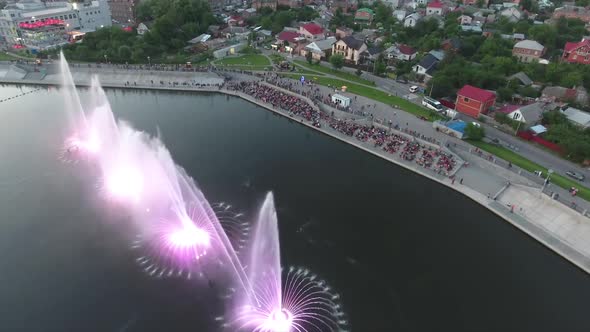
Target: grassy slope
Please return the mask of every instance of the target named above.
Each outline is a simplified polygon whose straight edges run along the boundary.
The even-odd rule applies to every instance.
[[[318,84],[328,86],[339,88],[346,85],[348,91],[354,94],[360,95],[392,106],[396,106],[405,111],[418,116],[424,116],[431,121],[439,119],[441,117],[424,108],[400,97],[393,96],[385,92],[369,87],[336,79],[321,76],[308,76],[307,79],[310,79]],[[286,76],[295,79],[299,79],[301,76],[287,74]]]
[[[297,60],[293,62],[297,63],[296,64],[309,69],[331,75],[347,80],[361,84],[372,86],[376,85],[374,82],[361,78],[353,74],[336,70],[319,65],[311,65],[306,62]]]
[[[512,151],[502,147],[487,143],[474,141],[469,142],[483,150],[493,154],[518,166],[526,170],[531,172],[539,170],[543,171],[543,177],[547,177],[547,169],[531,161]],[[590,189],[580,185],[580,183],[561,175],[553,173],[550,178],[551,182],[556,185],[567,190],[572,187],[579,188],[578,196],[579,196],[586,200],[590,201]]]

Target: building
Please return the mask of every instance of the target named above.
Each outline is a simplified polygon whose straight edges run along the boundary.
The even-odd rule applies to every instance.
[[[338,54],[342,55],[347,62],[351,62],[355,64],[358,64],[361,58],[361,54],[367,49],[367,45],[361,40],[359,40],[351,36],[347,36],[333,44],[332,49],[332,54]]]
[[[383,3],[394,9],[399,7],[400,3],[400,0],[384,0]]]
[[[545,52],[545,47],[539,43],[535,41],[531,40],[522,40],[515,44],[512,51],[512,55],[517,58],[520,62],[524,62],[528,63],[533,62],[538,62],[541,57]]]
[[[46,23],[61,21],[66,34],[74,31],[91,32],[101,28],[111,26],[111,14],[106,0],[99,0],[70,3],[66,2],[45,3],[40,0],[28,0],[6,5],[4,9],[0,10],[0,35],[8,44],[24,46],[34,50],[45,49],[58,46],[61,42],[55,44],[55,29],[46,29],[50,24]],[[31,35],[31,29],[38,29]]]
[[[319,40],[306,45],[302,52],[301,56],[306,56],[309,51],[312,55],[312,59],[317,60],[324,60],[328,58],[331,54],[332,49],[332,45],[336,42],[336,37],[329,37],[323,40]]]
[[[339,94],[333,94],[331,98],[333,103],[345,108],[350,106],[351,100],[350,98]]]
[[[426,15],[433,15],[435,14],[443,16],[443,4],[437,0],[434,1],[429,3],[428,4],[426,8]]]
[[[413,13],[405,17],[403,23],[404,27],[414,27],[422,18],[422,16],[418,13]]]
[[[569,107],[566,109],[561,111],[571,123],[585,129],[590,128],[590,113],[585,112],[577,109],[575,108]]]
[[[108,0],[108,4],[110,9],[113,22],[118,23],[124,24],[135,25],[136,21],[136,7],[139,3],[139,0]]]
[[[346,37],[346,36],[350,36],[354,33],[353,29],[345,27],[340,27],[336,29],[335,36],[340,39]]]
[[[456,107],[456,111],[470,116],[476,118],[478,118],[480,114],[486,114],[495,103],[496,97],[495,93],[468,85],[466,85],[457,92]]]
[[[462,15],[458,17],[457,20],[458,21],[460,25],[471,25],[473,18],[467,15]]]
[[[261,9],[266,7],[276,10],[277,4],[277,0],[254,0],[252,3],[252,8],[255,8],[257,11]]]
[[[463,3],[463,5],[468,6],[473,6],[477,5],[478,1],[479,0],[464,0]],[[489,0],[485,0],[482,2],[483,6],[483,7],[487,7],[489,2]]]
[[[324,29],[320,26],[314,23],[309,23],[302,25],[299,30],[299,34],[303,36],[309,41],[313,41],[325,39],[325,36]]]
[[[303,1],[301,0],[278,0],[278,5],[286,7],[295,8],[299,8],[303,6]]]
[[[522,17],[522,13],[518,8],[514,7],[503,9],[500,13],[501,16],[506,18],[509,22],[515,23],[519,21]]]
[[[149,32],[153,22],[142,22],[137,25],[137,31],[138,35],[143,35],[147,32]]]
[[[517,81],[519,85],[525,86],[529,86],[533,84],[533,82],[528,75],[527,75],[523,72],[519,72],[517,73],[512,75],[507,78],[508,81]]]
[[[533,126],[540,123],[542,119],[542,115],[544,112],[544,103],[540,102],[530,104],[526,105],[508,105],[496,111],[506,114],[508,118],[525,124],[525,128]]]
[[[562,55],[562,61],[573,63],[586,64],[590,64],[590,39],[583,39],[579,42],[567,42],[564,47],[564,51]]]
[[[425,80],[431,79],[437,65],[440,61],[437,57],[429,53],[421,59],[419,63],[413,67],[413,71],[417,73],[416,74],[425,76]]]
[[[573,19],[579,19],[586,23],[590,23],[590,10],[584,7],[580,7],[576,6],[566,5],[567,6],[560,7],[555,9],[552,15],[552,19],[556,20],[562,17]]]
[[[404,44],[394,45],[385,50],[385,56],[390,60],[406,61],[410,61],[414,59],[417,54],[416,50],[409,46]]]
[[[372,22],[374,14],[373,10],[372,10],[368,8],[361,8],[356,11],[354,19],[356,21],[369,23]]]
[[[402,9],[397,9],[399,10],[394,10],[392,14],[395,19],[399,22],[403,22],[407,15],[407,11]]]
[[[576,87],[578,88],[573,89],[557,86],[548,86],[543,89],[542,94],[542,98],[553,101],[558,102],[563,102],[567,103],[572,102],[576,102],[580,104],[585,104],[590,101],[588,95],[587,91],[581,86]]]
[[[457,52],[461,49],[462,45],[462,43],[460,39],[456,37],[452,37],[443,41],[441,44],[441,48],[445,51]]]

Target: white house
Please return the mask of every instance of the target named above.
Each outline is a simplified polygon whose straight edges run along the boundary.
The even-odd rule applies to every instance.
[[[585,129],[590,127],[590,113],[585,112],[577,109],[576,108],[568,107],[568,108],[562,111],[562,112],[567,118],[572,123]]]
[[[312,59],[317,60],[326,59],[331,52],[332,46],[336,41],[336,37],[329,37],[325,39],[313,42],[305,46],[300,55],[306,56],[309,51],[312,55]]]
[[[356,39],[352,36],[346,36],[332,45],[332,54],[339,54],[343,56],[346,61],[351,62],[358,64],[361,58],[361,54],[367,49],[367,45],[361,40]]]
[[[417,51],[408,45],[401,44],[399,45],[394,45],[385,50],[384,52],[386,56],[390,61],[394,59],[402,61],[410,61],[414,59],[417,55]]]
[[[434,15],[434,14],[443,16],[443,4],[437,0],[434,1],[429,3],[426,8],[426,15]]]
[[[137,27],[137,31],[138,35],[144,35],[145,33],[150,31],[147,23],[142,22],[140,23],[139,23]]]
[[[518,8],[514,7],[510,7],[510,8],[505,9],[500,12],[500,15],[507,18],[508,20],[509,21],[514,23],[519,21],[522,17],[522,14]]]
[[[391,7],[392,8],[398,8],[400,3],[400,1],[398,0],[384,0],[383,3]]]
[[[407,15],[407,11],[405,10],[399,9],[401,10],[397,10],[393,11],[393,17],[399,22],[403,22]]]
[[[510,119],[524,123],[530,126],[536,124],[540,122],[542,118],[542,114],[544,113],[543,102],[537,102],[528,105],[517,107],[507,108],[507,111],[505,112]]]
[[[403,23],[404,27],[414,27],[422,18],[422,16],[418,13],[412,13],[405,18]]]

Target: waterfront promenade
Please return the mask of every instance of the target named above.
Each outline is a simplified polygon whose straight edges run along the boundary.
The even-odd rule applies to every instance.
[[[78,69],[71,67],[74,83],[81,86],[89,85],[92,75],[98,75],[102,85],[106,87],[168,90],[181,91],[203,91],[218,92],[237,96],[266,108],[273,112],[289,118],[299,123],[408,169],[454,189],[478,202],[581,268],[590,274],[590,219],[549,198],[541,193],[540,186],[532,181],[513,172],[506,172],[497,165],[464,151],[456,151],[457,160],[463,159],[469,162],[469,167],[456,168],[455,181],[446,176],[421,167],[414,162],[408,162],[367,142],[363,142],[332,129],[325,123],[319,128],[304,120],[296,117],[286,111],[238,91],[231,91],[221,87],[225,78],[213,72],[162,72],[142,71],[138,73],[131,71]],[[18,84],[31,84],[58,85],[62,79],[58,73],[47,73],[42,79],[26,73],[23,77],[7,77],[15,74],[5,65],[0,65],[0,82]],[[255,76],[234,74],[232,80],[261,80]],[[296,93],[272,86],[287,93],[296,95]],[[508,180],[513,184],[507,186]],[[311,100],[304,98],[311,104]]]

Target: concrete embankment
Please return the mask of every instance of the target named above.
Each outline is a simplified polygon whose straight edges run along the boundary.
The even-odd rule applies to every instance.
[[[274,107],[270,104],[263,102],[243,93],[221,89],[213,84],[220,78],[205,73],[206,79],[210,82],[209,86],[205,85],[193,86],[153,84],[144,84],[152,79],[143,78],[142,85],[127,85],[125,81],[105,80],[101,79],[101,84],[107,88],[145,89],[154,90],[197,92],[212,92],[221,93],[238,97],[285,117],[326,135],[365,151],[373,155],[415,172],[429,179],[456,190],[487,208],[497,215],[554,251],[586,272],[590,274],[590,257],[583,248],[557,235],[546,227],[540,226],[535,220],[531,220],[527,215],[513,212],[499,201],[489,199],[486,195],[473,189],[466,185],[458,185],[445,176],[440,175],[413,162],[406,162],[395,156],[349,136],[344,135],[327,127],[318,128],[309,123],[291,116],[288,112]],[[47,85],[56,86],[60,81],[48,76],[42,80],[28,80],[0,77],[0,83],[35,85]],[[75,84],[79,86],[90,86],[90,75],[75,75]],[[295,93],[285,90],[286,93],[294,94]],[[422,141],[427,144],[432,145],[430,142]],[[87,76],[87,80],[81,78]]]

